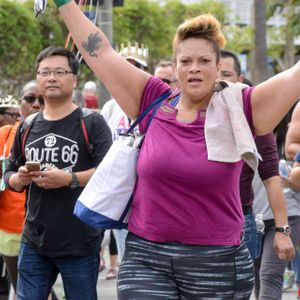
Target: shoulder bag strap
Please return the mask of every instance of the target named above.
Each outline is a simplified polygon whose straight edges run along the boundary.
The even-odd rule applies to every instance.
[[[170,89],[169,91],[165,93],[160,96],[149,105],[138,117],[133,123],[129,129],[128,128],[127,134],[128,134],[132,133],[133,129],[141,122],[151,109],[157,106],[153,113],[149,119],[146,126],[145,131],[147,131],[147,129],[149,126],[157,110],[160,106],[161,103],[172,94],[172,91]]]

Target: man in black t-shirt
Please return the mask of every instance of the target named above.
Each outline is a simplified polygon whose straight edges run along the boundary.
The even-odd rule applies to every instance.
[[[17,286],[17,298],[27,300],[46,300],[59,272],[61,274],[67,299],[97,299],[96,285],[98,276],[99,256],[102,235],[100,231],[89,226],[78,219],[73,214],[74,205],[84,187],[107,152],[111,144],[111,133],[102,116],[96,113],[87,116],[92,119],[91,129],[88,134],[89,142],[93,147],[93,151],[89,153],[86,140],[81,129],[82,111],[72,101],[73,90],[77,82],[78,62],[72,52],[64,48],[51,46],[40,53],[37,58],[36,63],[38,88],[45,101],[45,110],[37,116],[31,126],[25,141],[24,156],[22,149],[22,130],[18,129],[5,176],[5,179],[10,188],[20,192],[26,188],[27,193],[26,206],[26,217],[22,239],[18,266],[19,274]],[[24,165],[26,161],[33,161],[40,162],[41,171],[31,171]]]

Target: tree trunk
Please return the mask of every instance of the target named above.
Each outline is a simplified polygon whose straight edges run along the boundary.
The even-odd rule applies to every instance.
[[[295,16],[295,7],[292,2],[294,2],[290,0],[287,4],[287,11],[285,16],[288,21],[287,20],[288,26],[287,24],[286,29],[285,42],[283,59],[284,61],[284,70],[289,68],[294,65],[295,61],[295,56],[294,37],[295,37],[293,28],[289,23]]]
[[[254,0],[254,27],[255,31],[254,42],[255,47],[254,48],[254,58],[253,81],[255,85],[267,79],[268,77],[267,53],[266,36],[266,7],[265,0]]]
[[[98,20],[98,27],[102,29],[109,41],[112,43],[113,39],[113,29],[112,31],[113,25],[113,17],[112,12],[113,4],[111,0],[104,0],[103,3],[102,10],[101,8]],[[104,84],[100,81],[100,99],[98,104],[102,109],[102,107],[106,102],[112,98],[109,92],[106,88]]]

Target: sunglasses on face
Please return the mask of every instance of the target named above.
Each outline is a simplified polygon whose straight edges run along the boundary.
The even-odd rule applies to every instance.
[[[36,100],[37,98],[40,105],[44,105],[44,100],[42,96],[37,97],[32,95],[27,95],[29,96],[25,96],[21,99],[23,99],[28,103],[33,104]]]
[[[160,78],[160,79],[169,85],[172,83],[176,83],[178,81],[176,80],[171,81],[168,79],[164,78]]]
[[[160,79],[169,85],[171,84],[171,81],[170,80],[165,78],[162,78]]]

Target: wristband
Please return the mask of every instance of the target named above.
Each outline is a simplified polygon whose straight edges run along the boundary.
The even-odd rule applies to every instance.
[[[54,0],[54,4],[55,3],[57,7],[60,7],[70,2],[72,0]]]

